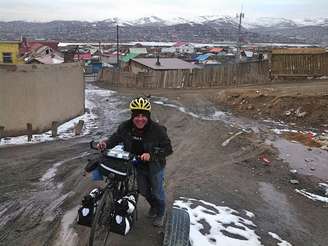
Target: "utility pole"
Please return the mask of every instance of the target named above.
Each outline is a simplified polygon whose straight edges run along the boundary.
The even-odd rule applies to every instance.
[[[102,62],[102,56],[101,45],[101,41],[99,41],[99,46],[98,47],[99,53],[98,51],[99,55],[99,61]]]
[[[240,58],[241,44],[241,33],[242,23],[242,19],[245,17],[243,12],[241,8],[241,12],[235,16],[238,18],[239,18],[238,34],[237,41],[237,47],[236,62],[238,63],[240,62]]]
[[[117,41],[117,66],[118,70],[120,70],[120,66],[119,55],[119,26],[118,23],[116,27]]]

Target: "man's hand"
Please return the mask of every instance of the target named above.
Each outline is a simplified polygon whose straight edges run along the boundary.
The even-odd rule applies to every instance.
[[[141,160],[144,161],[150,161],[150,154],[148,153],[143,153],[140,157]]]
[[[107,146],[106,142],[104,141],[100,141],[96,146],[98,150],[105,150]]]

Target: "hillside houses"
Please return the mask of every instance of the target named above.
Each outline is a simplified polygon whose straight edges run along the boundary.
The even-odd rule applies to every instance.
[[[173,45],[173,46],[166,48],[162,48],[161,51],[163,53],[182,53],[193,54],[195,51],[195,46],[189,43],[183,42],[178,42]]]

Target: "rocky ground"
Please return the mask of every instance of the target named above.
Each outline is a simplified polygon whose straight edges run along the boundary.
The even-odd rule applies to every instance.
[[[159,90],[139,91],[123,88],[116,93],[106,93],[106,85],[88,85],[86,95],[92,112],[97,116],[89,134],[81,137],[23,145],[0,145],[0,245],[86,245],[89,230],[75,224],[76,212],[83,195],[96,185],[86,177],[82,177],[82,169],[90,152],[88,142],[92,139],[98,139],[112,133],[120,121],[129,117],[127,106],[132,96],[138,94],[151,94],[153,103],[152,118],[167,126],[169,135],[172,141],[174,152],[168,159],[165,184],[170,205],[181,196],[203,200],[224,207],[232,209],[242,217],[247,218],[245,211],[254,213],[252,229],[263,245],[278,245],[279,240],[273,238],[270,233],[274,233],[295,246],[325,246],[328,240],[327,232],[328,228],[327,202],[311,200],[305,196],[307,191],[325,198],[324,191],[317,185],[328,181],[328,152],[320,148],[325,145],[318,142],[320,137],[326,137],[327,125],[327,101],[328,81],[317,83],[251,87],[241,89],[181,90]],[[151,221],[144,217],[148,207],[142,199],[139,205],[140,218],[135,228],[127,237],[113,236],[111,245],[161,245],[162,231],[151,227]],[[239,245],[257,245],[237,234],[226,233],[225,236],[239,241]],[[208,222],[199,220],[203,227],[209,229]],[[226,227],[239,228],[234,224],[222,224]],[[213,239],[209,245],[217,245]],[[306,136],[302,141],[300,136]]]

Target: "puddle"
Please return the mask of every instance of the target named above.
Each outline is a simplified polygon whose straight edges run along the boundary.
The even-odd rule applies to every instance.
[[[265,126],[259,124],[254,121],[244,118],[240,117],[236,117],[227,112],[220,111],[215,106],[198,107],[192,110],[177,104],[171,102],[166,98],[160,97],[156,97],[157,99],[153,103],[167,107],[174,108],[181,112],[189,115],[195,118],[208,121],[220,121],[231,126],[232,127],[236,127],[242,129],[250,129],[256,133],[259,133],[261,129],[265,129]]]
[[[277,222],[276,223],[287,228],[293,228],[296,232],[301,234],[306,231],[303,225],[298,218],[298,214],[292,205],[290,204],[286,195],[278,190],[270,183],[263,182],[259,182],[259,191],[262,198],[267,204],[267,205],[263,207],[266,210],[270,210],[270,214],[274,217],[271,219]]]
[[[40,182],[50,183],[55,176],[57,172],[58,167],[59,167],[65,163],[76,159],[83,158],[83,157],[88,155],[90,153],[86,152],[83,152],[82,154],[57,162],[49,169],[47,171],[40,179]]]
[[[299,224],[296,217],[294,215],[291,207],[287,199],[287,196],[283,193],[278,191],[272,184],[263,182],[259,182],[259,191],[262,198],[268,205],[273,212],[273,215],[275,212],[277,216],[283,218],[286,223],[291,225],[295,224]]]
[[[299,174],[308,175],[312,175],[324,180],[328,180],[328,152],[320,149],[321,148],[310,148],[313,150],[309,151],[307,147],[299,143],[293,142],[280,138],[272,142],[267,140],[267,143],[270,143],[279,150],[279,157],[289,163],[290,167],[297,170]]]
[[[61,221],[61,227],[58,240],[56,240],[55,246],[60,246],[64,245],[69,246],[73,246],[77,245],[78,241],[78,235],[77,233],[72,226],[73,225],[77,215],[77,211],[79,207],[80,206],[77,206],[72,209],[66,212]]]

